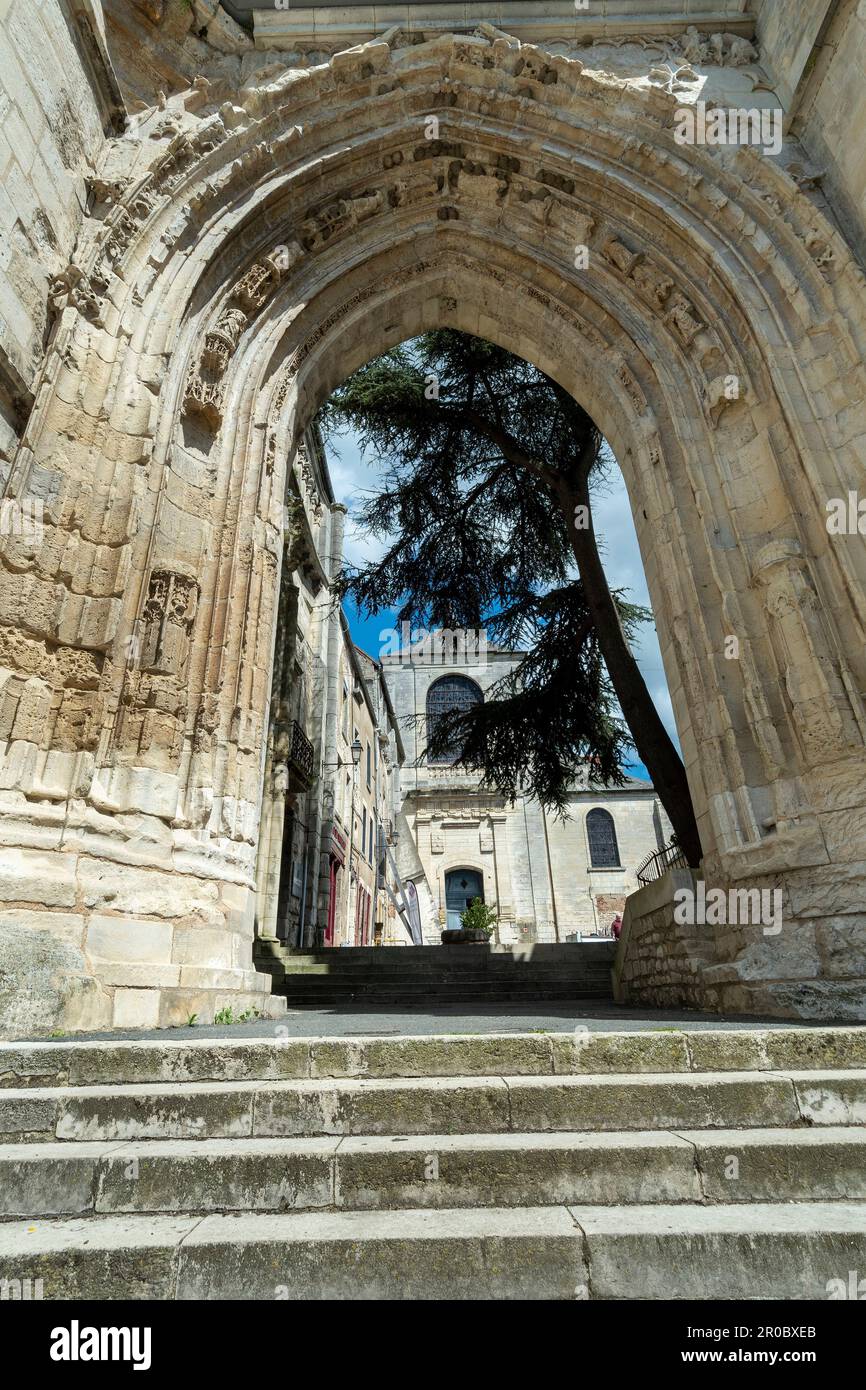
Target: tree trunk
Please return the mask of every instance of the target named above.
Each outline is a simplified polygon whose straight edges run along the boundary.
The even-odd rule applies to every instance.
[[[593,619],[600,648],[615,692],[639,756],[646,768],[672,825],[674,833],[691,866],[697,867],[702,856],[699,834],[683,763],[658,713],[623,632],[602,564],[593,528],[588,484],[584,481],[575,485],[557,476],[554,488],[565,518],[587,605]],[[586,527],[575,527],[577,506],[585,507]]]

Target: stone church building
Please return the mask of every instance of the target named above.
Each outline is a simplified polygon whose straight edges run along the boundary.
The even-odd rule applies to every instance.
[[[443,927],[458,928],[460,913],[472,898],[481,897],[499,916],[494,938],[501,944],[568,941],[590,934],[608,935],[613,918],[625,910],[626,896],[638,888],[637,867],[670,842],[671,828],[651,784],[631,778],[618,789],[575,785],[564,817],[545,811],[535,799],[521,795],[513,805],[500,795],[479,789],[477,776],[454,765],[454,754],[435,760],[425,751],[428,732],[439,709],[464,707],[477,701],[519,663],[520,655],[463,640],[456,657],[436,633],[401,652],[383,657],[382,666],[402,735],[406,758],[400,770],[400,813],[397,861],[401,874],[417,886],[425,941],[435,944]]]
[[[581,931],[627,895],[616,974],[619,997],[641,1004],[814,1018],[866,1018],[866,159],[866,9],[860,0],[617,0],[575,8],[574,0],[300,7],[226,0],[4,0],[0,17],[0,1032],[7,1034],[205,1021],[221,1008],[271,1007],[253,949],[280,918],[323,930],[322,876],[348,887],[355,846],[366,845],[367,865],[344,901],[346,929],[369,930],[370,816],[387,821],[401,753],[381,680],[371,697],[325,598],[340,545],[340,514],[298,452],[323,402],[360,365],[431,327],[450,326],[507,347],[547,373],[589,412],[619,461],[629,494],[702,849],[701,862],[679,872],[734,904],[778,893],[780,929],[739,910],[710,923],[674,919],[675,872],[637,891],[616,866],[593,864],[592,844],[611,846],[610,814],[622,865],[633,863],[630,835],[655,835],[652,793],[628,787],[603,799],[575,788],[573,863],[555,823],[520,813],[444,791],[448,770],[421,767],[406,796],[433,915],[448,912],[452,870],[473,871],[507,911],[513,934]],[[305,804],[311,769],[327,781],[330,800]],[[379,739],[387,776],[366,778]],[[543,886],[534,905],[519,885],[527,877]]]

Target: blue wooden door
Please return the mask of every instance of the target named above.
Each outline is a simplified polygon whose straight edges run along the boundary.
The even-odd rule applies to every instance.
[[[481,875],[477,871],[466,869],[459,869],[445,874],[447,926],[449,930],[461,930],[460,916],[474,898],[484,899],[483,882]]]

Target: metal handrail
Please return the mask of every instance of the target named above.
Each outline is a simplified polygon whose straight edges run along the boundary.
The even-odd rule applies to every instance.
[[[644,886],[661,878],[671,867],[688,867],[688,861],[685,852],[677,843],[672,843],[663,849],[649,855],[642,861],[637,870],[637,878],[640,885]]]

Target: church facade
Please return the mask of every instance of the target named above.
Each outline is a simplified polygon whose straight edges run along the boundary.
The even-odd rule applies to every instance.
[[[624,911],[626,897],[638,887],[637,870],[642,861],[669,844],[671,828],[651,783],[630,778],[621,787],[597,787],[577,779],[565,815],[557,816],[526,794],[511,804],[502,795],[480,788],[478,775],[457,766],[453,755],[434,760],[426,750],[428,731],[441,710],[478,702],[519,663],[521,653],[494,649],[482,641],[450,644],[427,639],[381,660],[406,752],[400,772],[397,860],[401,878],[416,883],[425,944],[436,944],[443,929],[460,927],[460,912],[478,896],[498,914],[493,940],[501,944],[573,941],[587,935],[609,935],[613,918]]]

